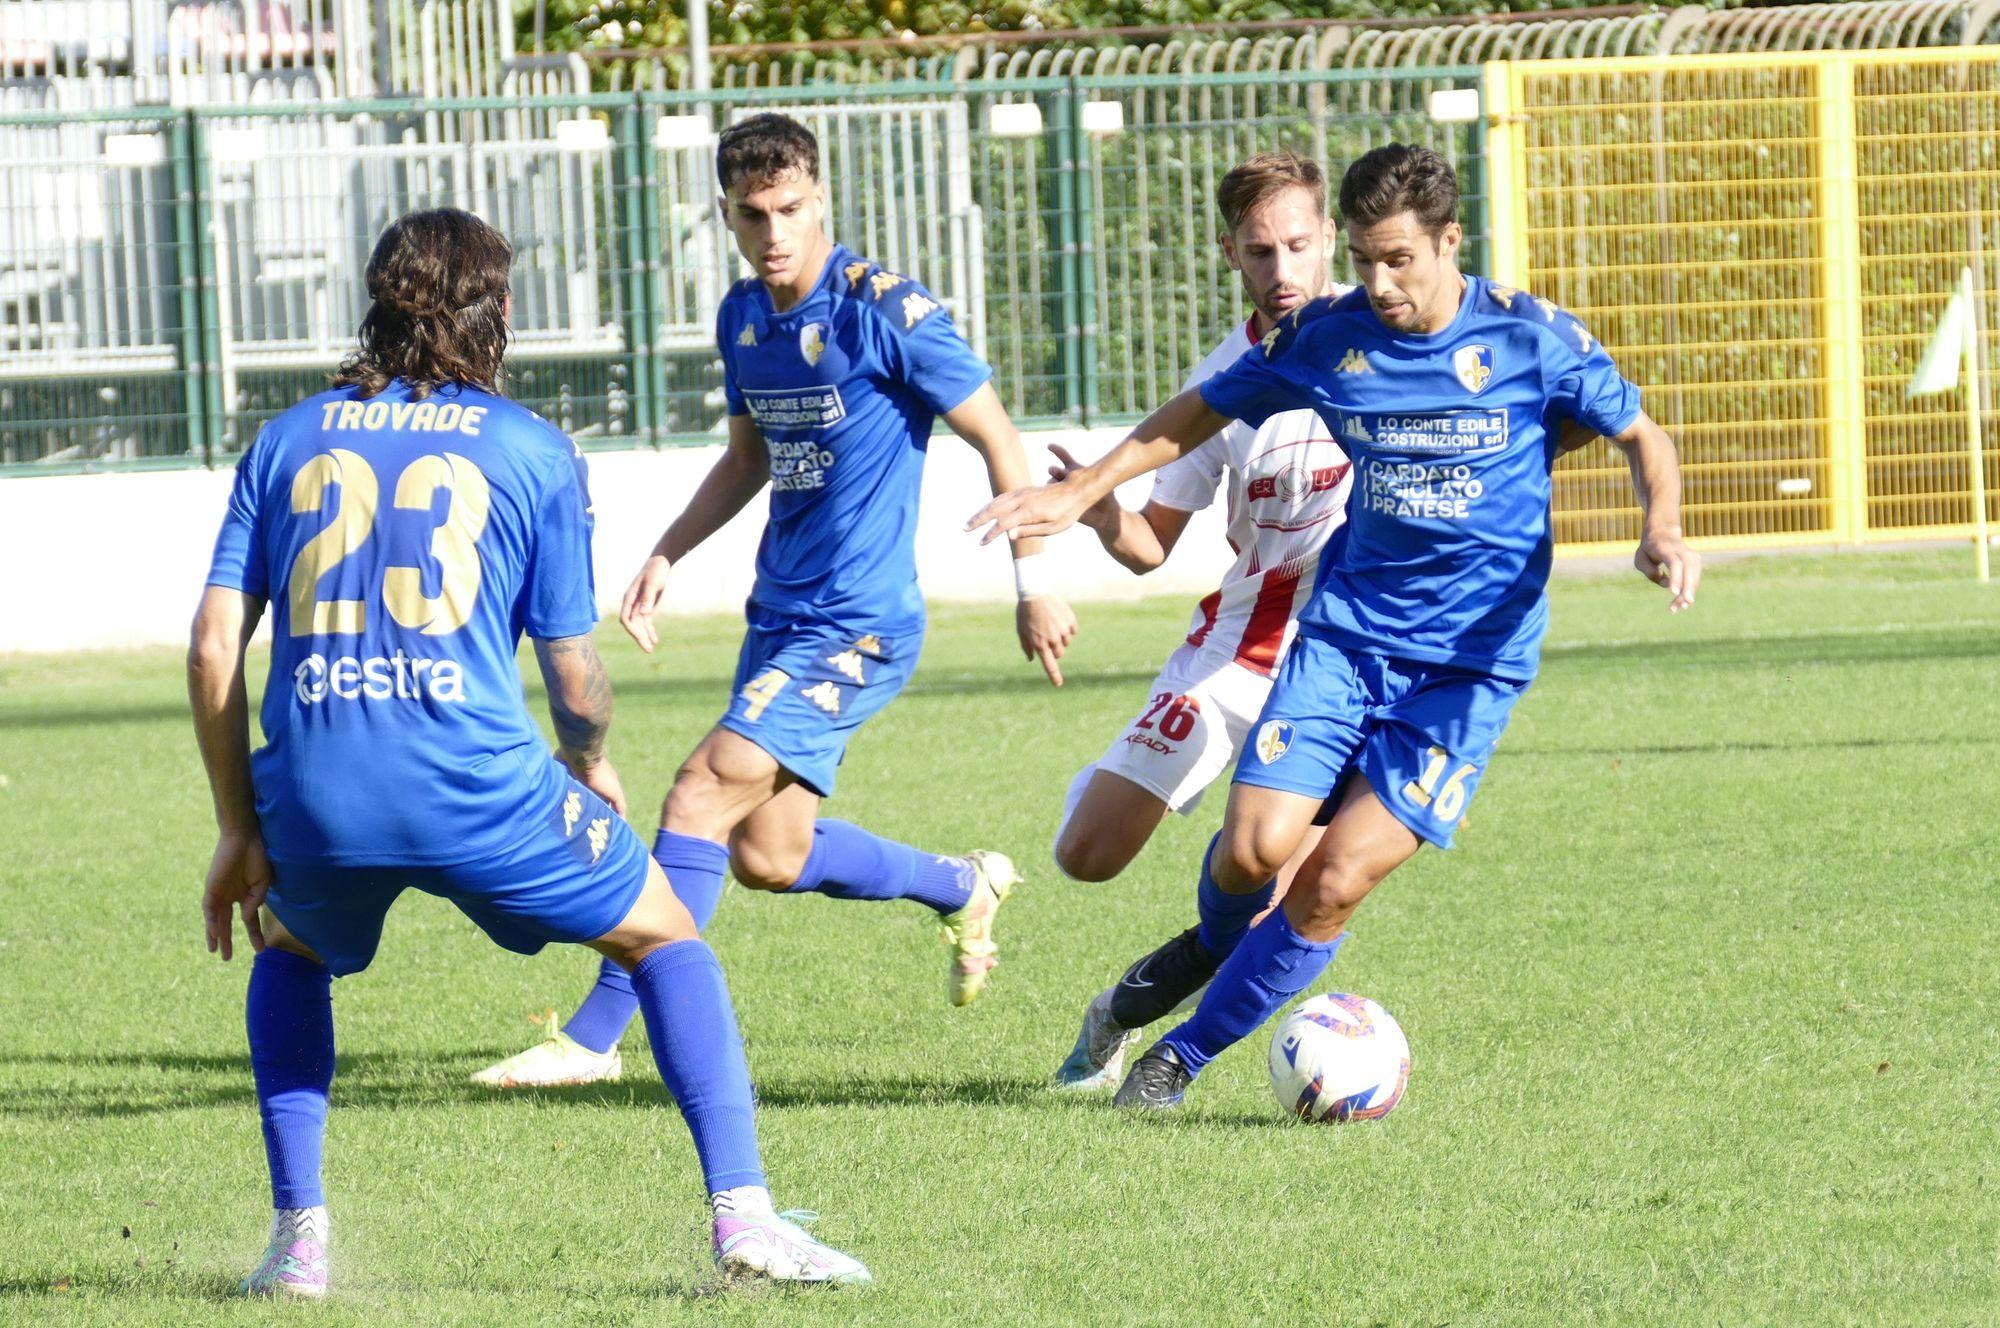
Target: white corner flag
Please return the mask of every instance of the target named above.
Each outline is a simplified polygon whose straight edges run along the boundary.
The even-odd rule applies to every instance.
[[[1960,362],[1964,357],[1964,339],[1969,335],[1972,318],[1972,305],[1970,287],[1970,269],[1963,269],[1957,285],[1907,387],[1907,397],[1914,398],[1951,390],[1958,384]]]
[[[1979,332],[1975,315],[1971,267],[1962,268],[1959,281],[1907,387],[1907,396],[1911,398],[1952,390],[1960,381],[1960,367],[1963,363],[1967,397],[1965,415],[1974,533],[1976,575],[1981,582],[1990,582],[1989,535],[1980,413]]]

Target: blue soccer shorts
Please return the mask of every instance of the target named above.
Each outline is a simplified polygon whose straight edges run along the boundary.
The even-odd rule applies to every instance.
[[[1480,672],[1376,655],[1299,632],[1237,763],[1234,782],[1327,799],[1350,773],[1358,771],[1393,815],[1421,839],[1448,850],[1512,711],[1529,684]]]
[[[832,797],[837,771],[852,733],[896,696],[913,672],[922,641],[921,631],[893,639],[849,629],[813,627],[764,630],[752,627],[745,636],[733,684],[734,696],[719,724],[759,746],[801,783],[822,797]]]
[[[367,968],[379,945],[384,919],[392,903],[407,888],[448,899],[500,946],[532,955],[551,942],[586,942],[613,930],[631,910],[648,878],[650,856],[640,838],[607,803],[565,773],[555,804],[523,810],[518,840],[482,859],[458,865],[350,866],[276,861],[267,905],[289,932],[313,950],[337,977]]]

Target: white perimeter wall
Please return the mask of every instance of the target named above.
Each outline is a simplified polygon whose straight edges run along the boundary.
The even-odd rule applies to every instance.
[[[0,479],[0,651],[43,652],[184,643],[234,471],[222,470]],[[721,451],[713,447],[590,453],[591,489],[596,508],[595,568],[600,609],[612,612],[636,567]],[[981,548],[960,527],[990,494],[983,465],[974,450],[946,433],[933,438],[924,486],[917,555],[920,579],[931,601],[1012,602],[1012,578],[1004,546]],[[1077,601],[1169,593],[1198,597],[1212,590],[1230,561],[1219,503],[1194,518],[1170,562],[1145,578],[1134,577],[1104,554],[1091,531],[1075,530],[1054,540],[1046,556],[1058,591]],[[767,505],[762,497],[675,569],[664,611],[687,614],[739,611],[751,585],[754,555]],[[1025,438],[1034,477],[1044,479],[1052,442],[1088,461],[1110,448],[1124,430],[1033,433]],[[1120,492],[1128,507],[1143,503],[1150,480],[1141,479]]]

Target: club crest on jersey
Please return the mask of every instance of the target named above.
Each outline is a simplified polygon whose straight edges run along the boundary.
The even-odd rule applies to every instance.
[[[746,325],[739,334],[736,340],[736,344],[743,347],[751,347],[757,344],[754,326]]]
[[[1286,753],[1296,738],[1296,728],[1291,722],[1279,720],[1271,720],[1263,724],[1258,731],[1255,743],[1255,751],[1261,762],[1266,765],[1274,763]]]
[[[858,288],[860,281],[867,271],[870,265],[867,261],[862,260],[848,263],[843,269],[843,274],[848,283],[850,290]]]
[[[1483,344],[1463,346],[1453,353],[1453,368],[1459,380],[1466,389],[1476,395],[1490,383],[1493,375],[1494,353],[1491,347]]]
[[[801,353],[809,366],[817,366],[826,348],[824,340],[826,325],[819,323],[808,323],[799,332],[799,345]]]
[[[1349,348],[1337,365],[1337,372],[1351,374],[1365,374],[1373,372],[1364,352],[1357,348]]]

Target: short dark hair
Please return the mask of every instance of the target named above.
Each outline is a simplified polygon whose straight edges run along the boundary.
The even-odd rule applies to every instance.
[[[816,137],[800,122],[776,113],[762,113],[748,117],[724,130],[718,140],[716,161],[719,184],[725,192],[739,182],[751,185],[766,185],[796,172],[815,182],[820,179],[819,152]]]
[[[1232,232],[1260,205],[1286,190],[1297,188],[1308,192],[1320,214],[1324,215],[1327,183],[1324,173],[1318,164],[1288,151],[1276,151],[1257,154],[1241,162],[1223,177],[1216,188],[1216,202],[1227,229]]]
[[[508,337],[506,306],[513,247],[500,232],[473,214],[458,209],[442,208],[409,213],[387,227],[374,249],[364,275],[372,302],[359,327],[360,349],[343,363],[332,379],[335,386],[359,385],[363,397],[376,396],[395,379],[403,379],[418,399],[448,383],[461,383],[498,392],[505,382],[502,361]]]
[[[1344,176],[1337,199],[1342,223],[1370,226],[1404,212],[1413,212],[1425,229],[1434,235],[1459,218],[1460,193],[1454,169],[1438,152],[1422,146],[1392,143],[1368,151],[1350,165]]]

